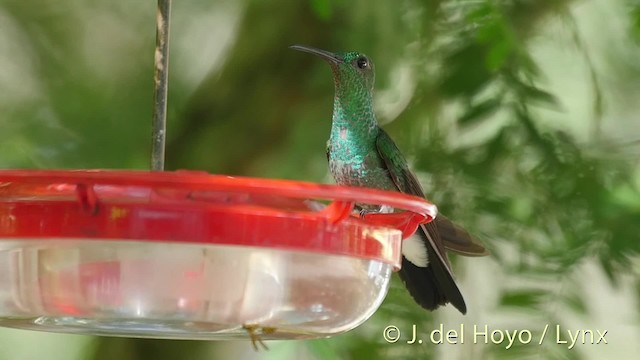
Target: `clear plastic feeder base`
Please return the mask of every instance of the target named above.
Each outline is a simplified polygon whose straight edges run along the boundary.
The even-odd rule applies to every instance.
[[[0,274],[1,325],[29,329],[110,335],[164,338],[207,339],[247,335],[242,325],[255,324],[276,329],[262,338],[292,338],[326,336],[352,329],[368,318],[382,302],[388,287],[392,266],[378,261],[335,255],[234,246],[179,244],[157,244],[146,242],[83,241],[22,239],[18,241],[4,240],[0,246]]]
[[[421,223],[435,217],[435,207],[424,200],[393,193],[296,182],[226,177],[187,172],[163,173],[97,171],[0,171],[0,326],[47,331],[116,336],[187,339],[214,339],[247,338],[254,329],[261,339],[280,339],[325,337],[351,330],[365,321],[377,310],[388,290],[391,273],[399,267],[401,240]],[[376,214],[363,219],[352,215],[355,202],[391,206],[404,211],[393,214]]]

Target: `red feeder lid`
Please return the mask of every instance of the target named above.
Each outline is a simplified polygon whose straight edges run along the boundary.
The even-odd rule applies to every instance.
[[[224,176],[190,171],[164,172],[94,170],[66,171],[62,170],[0,170],[0,239],[59,239],[63,238],[126,241],[146,241],[254,246],[345,255],[378,260],[399,267],[401,234],[380,236],[392,228],[400,229],[405,237],[414,232],[419,224],[431,221],[437,213],[436,206],[423,199],[395,192],[293,181]],[[387,206],[406,211],[389,214],[371,214],[362,219],[351,215],[355,203]],[[329,206],[323,207],[317,200],[330,200]]]

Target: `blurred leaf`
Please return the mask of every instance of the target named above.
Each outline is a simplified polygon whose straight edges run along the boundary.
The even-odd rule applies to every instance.
[[[487,55],[487,48],[474,44],[468,44],[470,45],[454,49],[443,60],[447,65],[440,83],[441,90],[445,96],[453,97],[462,96],[471,96],[487,86],[493,79],[490,70],[483,66],[473,66],[470,59],[484,59]]]
[[[631,5],[630,18],[631,16],[631,31],[632,35],[636,40],[636,41],[640,42],[640,2],[636,1],[633,2],[635,3]]]
[[[506,40],[494,43],[490,48],[486,58],[486,64],[489,70],[495,71],[503,67],[509,58],[513,50],[512,43]]]
[[[460,125],[473,125],[477,123],[498,111],[502,103],[501,99],[497,98],[492,98],[470,106],[467,110],[458,120]]]
[[[310,0],[311,2],[312,8],[314,12],[320,19],[325,20],[330,20],[332,13],[332,7],[331,0]]]
[[[550,105],[555,108],[559,108],[560,106],[556,97],[550,93],[546,91],[536,87],[524,84],[521,85],[521,90],[524,97],[534,102],[543,104]]]
[[[329,345],[328,340],[324,339],[320,339],[311,341],[307,342],[307,347],[312,354],[314,355],[315,359],[334,359],[338,357],[338,355],[334,349]]]
[[[569,289],[564,295],[564,300],[567,305],[576,313],[581,314],[587,314],[587,308],[585,300],[584,295],[579,293],[573,289]]]
[[[534,289],[524,289],[522,290],[512,290],[507,292],[503,294],[500,300],[500,305],[507,307],[517,307],[533,309],[537,307],[544,299],[548,295],[547,291],[538,290]]]

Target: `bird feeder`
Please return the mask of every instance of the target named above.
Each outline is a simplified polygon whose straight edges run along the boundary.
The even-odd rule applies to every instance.
[[[267,339],[324,337],[347,331],[359,325],[375,312],[387,292],[392,271],[399,268],[402,238],[436,215],[435,207],[422,199],[397,193],[291,181],[220,176],[197,172],[74,171],[0,170],[0,325],[28,329],[89,334],[163,338],[202,339],[221,339],[246,336],[247,325],[263,329],[261,337]],[[355,203],[390,206],[400,211],[392,214],[370,214],[363,218],[352,214]]]

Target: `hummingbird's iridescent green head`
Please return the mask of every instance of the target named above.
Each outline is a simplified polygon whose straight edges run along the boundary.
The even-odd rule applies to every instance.
[[[352,149],[359,144],[370,144],[362,139],[373,139],[378,127],[373,106],[374,70],[374,66],[370,59],[364,54],[357,52],[334,53],[305,46],[295,45],[290,48],[316,55],[327,61],[332,69],[335,87],[334,105],[333,109],[331,139],[344,142],[342,148],[348,148]]]
[[[360,92],[365,91],[367,95],[372,96],[375,76],[373,62],[364,54],[357,52],[332,53],[327,51],[300,45],[293,45],[290,48],[319,56],[328,62],[332,69],[337,92],[350,91]]]

